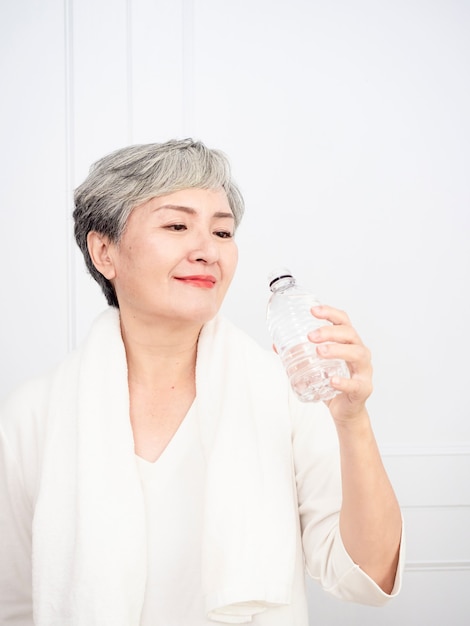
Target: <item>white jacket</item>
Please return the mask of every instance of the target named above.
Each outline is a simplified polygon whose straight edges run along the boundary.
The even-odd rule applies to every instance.
[[[126,362],[117,309],[108,309],[97,319],[82,347],[70,355],[54,372],[23,385],[10,396],[0,413],[0,624],[22,626],[138,626],[145,588],[146,572],[145,519],[143,497],[136,466],[130,421]],[[342,544],[338,526],[341,491],[337,440],[331,417],[323,404],[303,404],[293,397],[277,356],[259,348],[251,339],[220,316],[203,327],[198,346],[196,381],[201,434],[207,466],[202,578],[207,616],[217,622],[301,626],[308,625],[303,577],[304,561],[310,575],[331,593],[346,600],[380,606],[399,591],[403,562],[402,554],[393,594],[387,595],[351,561]]]

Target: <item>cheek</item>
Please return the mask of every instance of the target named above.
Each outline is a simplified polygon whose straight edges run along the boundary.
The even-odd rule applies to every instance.
[[[232,277],[235,272],[237,267],[238,261],[238,248],[236,244],[234,244],[234,249],[232,255]]]
[[[115,277],[117,285],[125,288],[130,291],[135,291],[137,285],[146,279],[149,268],[151,256],[149,254],[146,246],[138,243],[130,242],[126,242],[126,245],[122,247],[116,267],[117,272]]]
[[[229,248],[226,252],[226,255],[227,265],[232,267],[235,268],[237,264],[238,260],[238,247],[234,240],[232,243]]]
[[[128,241],[122,254],[123,265],[125,264],[130,271],[144,272],[152,266],[157,266],[161,263],[160,254],[160,247],[155,244],[152,240],[140,238],[135,240]]]
[[[237,267],[238,259],[238,250],[236,246],[234,246],[233,250],[229,251],[231,252],[225,256],[223,268],[224,282],[225,284],[224,291],[226,291],[231,283],[235,273]]]

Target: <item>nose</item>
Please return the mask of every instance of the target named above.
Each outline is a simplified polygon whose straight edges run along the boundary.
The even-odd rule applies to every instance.
[[[190,260],[194,262],[200,262],[209,264],[217,262],[219,258],[219,248],[212,233],[207,233],[198,232],[195,236],[192,248],[189,255]]]

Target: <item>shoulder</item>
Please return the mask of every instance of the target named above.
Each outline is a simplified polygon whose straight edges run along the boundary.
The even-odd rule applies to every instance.
[[[54,367],[47,371],[18,385],[0,401],[0,431],[10,444],[19,446],[34,439],[41,440],[47,426],[48,416],[52,398],[63,397],[71,397],[72,390],[76,387],[75,382],[83,354],[94,344],[99,344],[107,334],[116,334],[115,326],[119,326],[119,312],[106,309],[95,321],[91,327],[88,335],[81,344]],[[104,346],[102,352],[109,352]]]
[[[204,326],[199,339],[196,369],[196,381],[198,392],[205,393],[209,398],[217,389],[217,395],[225,399],[225,403],[238,402],[249,397],[251,408],[258,407],[252,411],[253,415],[267,403],[281,405],[287,409],[287,398],[288,380],[275,352],[263,349],[254,339],[223,316],[219,316]]]
[[[0,405],[0,426],[6,435],[13,434],[15,430],[25,427],[30,431],[33,423],[39,416],[47,406],[47,400],[56,368],[46,373],[23,382],[15,387],[3,400]]]
[[[36,494],[40,471],[40,467],[45,438],[49,390],[53,377],[52,372],[29,380],[19,385],[7,395],[0,405],[0,448],[1,462],[7,475],[11,472],[19,477],[20,483],[24,488],[32,502]]]
[[[54,368],[40,375],[25,381],[13,389],[0,404],[0,437],[3,445],[24,475],[23,481],[31,495],[35,493],[46,441],[50,427],[50,413],[51,399],[54,395],[53,389],[65,389],[64,381],[68,378],[65,373],[70,366],[70,362],[76,357],[73,352]]]
[[[59,388],[64,395],[68,383],[77,373],[77,367],[84,353],[91,348],[98,353],[96,344],[102,344],[102,349],[108,348],[111,341],[118,343],[115,338],[119,333],[119,314],[117,310],[109,308],[97,317],[92,325],[88,335],[82,343],[53,368],[19,384],[0,401],[0,427],[8,431],[20,425],[20,419],[26,419],[26,415],[31,419],[36,419],[47,410],[53,390]],[[110,335],[113,339],[109,340]]]
[[[267,366],[271,367],[278,372],[282,371],[279,359],[273,351],[264,349],[257,341],[246,332],[237,326],[226,317],[219,315],[204,326],[200,338],[199,346],[201,351],[208,351],[212,353],[218,350],[226,351],[226,356],[236,356],[264,363]]]

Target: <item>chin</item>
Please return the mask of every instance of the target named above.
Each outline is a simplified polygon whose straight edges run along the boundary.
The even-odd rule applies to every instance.
[[[188,307],[183,311],[174,311],[170,315],[170,319],[185,324],[191,325],[196,324],[203,325],[213,319],[218,314],[220,307],[204,307]]]
[[[218,310],[215,310],[211,312],[202,312],[199,314],[194,314],[189,321],[203,325],[209,322],[217,316]]]

